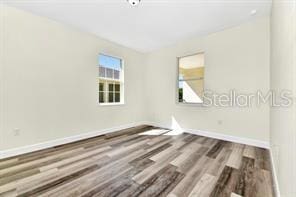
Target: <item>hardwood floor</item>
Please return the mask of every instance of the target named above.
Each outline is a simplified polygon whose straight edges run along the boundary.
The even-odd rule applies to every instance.
[[[59,197],[76,196],[104,196],[108,197],[117,196],[122,197],[139,196],[143,197],[156,196],[183,197],[187,196],[194,197],[238,197],[242,196],[249,197],[274,197],[271,170],[268,150],[189,134],[171,135],[171,131],[147,126],[140,126],[80,141],[6,159],[0,160],[0,196],[55,196]]]

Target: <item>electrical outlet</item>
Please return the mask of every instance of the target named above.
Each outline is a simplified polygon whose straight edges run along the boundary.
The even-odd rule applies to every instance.
[[[14,136],[19,136],[20,134],[20,129],[18,128],[14,128],[13,131]]]

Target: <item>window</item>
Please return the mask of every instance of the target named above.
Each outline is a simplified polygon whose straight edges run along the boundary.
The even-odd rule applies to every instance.
[[[204,80],[204,53],[199,53],[192,55],[178,58],[178,99],[179,103],[203,103]]]
[[[98,95],[99,99],[98,97],[99,104],[123,104],[123,87],[124,83],[123,66],[122,60],[118,58],[105,55],[101,54],[99,54],[98,61]]]

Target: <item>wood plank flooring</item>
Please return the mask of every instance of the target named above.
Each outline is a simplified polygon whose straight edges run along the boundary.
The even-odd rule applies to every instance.
[[[77,196],[88,197],[92,196],[107,197],[134,197],[139,196],[144,197],[157,196],[180,197],[270,197],[274,197],[270,162],[268,150],[185,133],[174,137],[169,130],[143,125],[96,137],[43,150],[6,159],[0,160],[0,196],[21,196],[25,197],[42,196],[53,196],[60,197]]]

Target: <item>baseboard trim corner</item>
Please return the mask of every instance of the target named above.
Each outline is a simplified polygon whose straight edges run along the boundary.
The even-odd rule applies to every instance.
[[[2,151],[0,151],[0,159],[3,159],[19,155],[37,151],[65,144],[97,136],[129,128],[141,125],[145,125],[146,123],[145,121],[141,121],[139,122],[131,123],[123,125],[105,129],[103,129],[96,131],[88,132],[77,135],[67,137],[48,141],[39,143],[15,148]]]

